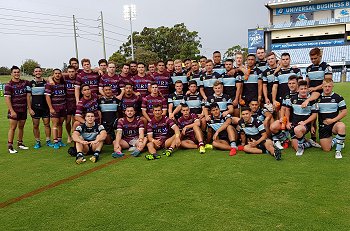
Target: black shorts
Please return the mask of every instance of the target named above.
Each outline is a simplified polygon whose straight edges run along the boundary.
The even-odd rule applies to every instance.
[[[265,146],[266,140],[264,140],[260,142],[256,147],[257,148],[263,151],[262,152],[262,153],[266,153],[267,150],[266,150]]]
[[[294,132],[294,128],[298,125],[292,125],[291,129],[289,131],[291,139],[296,139],[295,133]],[[311,128],[311,124],[310,123],[306,125],[305,124],[306,131],[305,135],[306,134],[309,132],[310,132]]]
[[[26,120],[27,118],[27,111],[25,112],[16,112],[17,116],[18,117],[11,117],[10,112],[9,110],[8,112],[8,119],[17,120],[15,121]]]
[[[33,117],[32,118],[36,119],[45,118],[49,118],[50,116],[50,112],[48,108],[47,109],[45,108],[46,109],[38,108],[33,108],[33,110],[35,114],[31,116]]]
[[[229,141],[228,138],[228,134],[226,130],[223,130],[225,131],[221,131],[218,135],[218,138],[221,140]]]
[[[104,127],[107,133],[107,135],[108,135],[113,139],[111,140],[115,140],[116,137],[115,132],[115,123],[111,122],[109,122],[103,121],[102,124]]]
[[[332,137],[333,133],[332,131],[335,124],[336,123],[334,123],[329,125],[321,124],[319,126],[319,139],[322,139]]]

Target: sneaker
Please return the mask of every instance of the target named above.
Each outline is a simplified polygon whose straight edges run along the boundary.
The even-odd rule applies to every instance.
[[[304,147],[302,145],[298,145],[298,150],[297,148],[296,156],[302,156],[304,151]]]
[[[160,159],[161,157],[161,155],[155,154],[153,155],[154,159]]]
[[[41,148],[41,142],[39,141],[37,141],[34,146],[34,149],[38,149]]]
[[[145,155],[145,158],[148,160],[154,160],[154,158],[155,160],[154,155],[150,154],[146,154],[148,155]]]
[[[90,161],[94,163],[98,161],[99,157],[99,155],[100,154],[96,153],[91,157],[90,156]]]
[[[124,153],[120,152],[113,152],[112,155],[113,158],[120,158],[124,156]]]
[[[12,146],[8,148],[8,150],[10,154],[14,154],[18,152],[19,151],[15,150]]]
[[[47,140],[46,143],[47,146],[52,147],[54,146],[54,143],[51,142],[51,140]]]
[[[18,145],[18,148],[23,150],[27,150],[30,148],[26,146],[22,143]]]
[[[168,149],[164,152],[163,151],[163,155],[167,155],[165,156],[170,157],[172,155],[172,151]]]
[[[238,151],[244,151],[244,145],[239,145],[238,147]]]
[[[60,148],[60,144],[57,142],[58,143],[54,143],[53,148],[55,149],[59,149]]]
[[[275,147],[274,152],[274,156],[276,160],[281,160],[281,150],[277,147]]]
[[[309,139],[309,143],[310,143],[312,147],[319,148],[321,148],[321,145],[316,142],[312,139]]]
[[[75,164],[80,164],[86,162],[86,158],[85,160],[84,156],[80,156],[78,157],[77,157],[75,162],[77,163]]]
[[[132,152],[136,150],[136,147],[132,146],[127,150],[130,152]]]
[[[342,157],[341,151],[336,151],[335,156],[336,159],[341,159]]]
[[[131,154],[132,156],[137,157],[142,153],[137,149],[135,149]]]
[[[200,146],[199,148],[199,152],[200,154],[204,154],[206,151],[204,146]]]
[[[235,148],[231,148],[230,151],[229,156],[233,156],[236,155],[237,151],[237,149]]]
[[[213,146],[210,144],[206,144],[205,147],[205,149],[213,149]]]
[[[58,141],[59,146],[61,147],[65,147],[67,145],[62,142],[63,141]]]
[[[289,145],[289,140],[285,140],[287,141],[284,141],[282,146],[284,150],[285,149],[288,149]]]
[[[285,148],[282,146],[280,141],[275,141],[274,146],[281,150]]]

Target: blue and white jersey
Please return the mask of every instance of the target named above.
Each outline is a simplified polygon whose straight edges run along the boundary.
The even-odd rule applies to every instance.
[[[275,84],[278,84],[277,100],[282,101],[283,98],[289,93],[288,80],[290,76],[294,75],[301,76],[301,72],[299,68],[296,68],[290,67],[286,69],[281,68],[281,70],[276,73],[275,76]]]
[[[96,123],[94,123],[92,127],[88,127],[85,122],[84,124],[80,125],[76,127],[75,131],[79,132],[79,133],[85,141],[94,141],[99,134],[105,129],[103,125],[99,125]]]
[[[266,132],[265,128],[262,122],[258,120],[253,117],[250,118],[252,119],[249,122],[245,122],[242,117],[238,122],[238,125],[237,130],[239,131],[243,131],[248,139],[251,139],[258,140],[261,138],[262,134]]]
[[[207,97],[214,94],[213,87],[215,82],[219,80],[220,82],[221,77],[219,73],[215,72],[214,72],[211,74],[204,73],[201,77],[201,87],[204,87],[204,90]]]
[[[223,117],[220,113],[220,117],[218,118],[214,118],[216,117],[211,116],[211,120],[207,122],[208,126],[212,128],[215,132],[224,124],[227,119],[231,119],[231,116],[229,114],[225,117]]]
[[[108,98],[104,96],[102,96],[98,101],[98,105],[102,115],[102,121],[108,123],[114,123],[114,122],[117,118],[117,112],[120,105],[120,100],[118,99],[114,96],[110,98]]]
[[[268,68],[268,66],[267,61],[265,60],[260,60],[256,61],[256,67],[260,69],[262,73],[263,72]]]
[[[243,99],[247,102],[245,103],[248,104],[254,99],[258,99],[258,82],[261,81],[262,81],[262,73],[259,68],[253,68],[255,69],[250,69],[250,72],[248,78],[246,80],[244,76],[243,86],[243,90],[242,95]]]
[[[259,108],[256,112],[252,112],[252,117],[261,122],[265,122],[264,121],[266,117],[265,113],[269,111],[265,108]]]
[[[176,107],[181,104],[185,103],[184,96],[184,94],[182,93],[179,94],[175,92],[171,94],[168,97],[168,104],[173,104],[174,107]]]
[[[332,74],[332,69],[330,65],[324,62],[323,62],[318,65],[315,65],[313,64],[307,67],[306,71],[307,73],[307,78],[309,78],[309,87],[316,87],[322,84],[323,81],[326,74]]]
[[[183,84],[188,83],[188,81],[186,73],[184,73],[178,74],[174,72],[172,76],[171,74],[171,79],[173,84],[175,84],[176,81],[180,80]]]
[[[196,94],[187,94],[184,99],[186,104],[189,106],[191,114],[192,113],[197,114],[201,114],[202,112],[202,108],[204,105],[203,99],[199,92],[194,93]]]
[[[27,92],[30,92],[32,97],[31,104],[31,105],[34,110],[37,109],[44,109],[42,110],[48,109],[48,108],[45,96],[45,87],[46,81],[43,79],[42,81],[38,81],[34,80],[30,81],[28,86],[27,87]]]
[[[319,114],[318,120],[320,125],[323,124],[324,119],[332,119],[338,116],[339,112],[342,110],[346,109],[346,104],[344,98],[340,95],[336,93],[332,92],[332,94],[328,96],[327,96],[322,93],[318,99],[317,101],[319,109]]]
[[[265,71],[262,74],[263,84],[267,86],[268,99],[269,98],[271,102],[272,100],[272,89],[275,81],[275,77],[274,73],[276,69],[276,68],[267,67]]]
[[[229,105],[232,105],[232,101],[230,97],[229,96],[225,94],[217,95],[213,94],[215,95],[212,95],[207,98],[206,107],[209,108],[212,103],[217,103],[219,106],[221,112],[223,112],[227,110]]]
[[[215,64],[213,70],[215,72],[216,72],[221,75],[222,74],[225,72],[226,72],[225,65],[223,64]]]
[[[199,70],[198,72],[194,73],[196,72],[191,72],[189,77],[188,80],[189,81],[193,80],[197,82],[197,86],[199,87],[199,86],[203,85],[201,80],[201,76],[202,74]]]
[[[307,120],[311,115],[313,113],[318,113],[318,103],[314,102],[316,101],[309,102],[309,104],[304,108],[301,107],[302,103],[308,98],[300,98],[298,94],[292,97],[291,97],[290,101],[286,102],[288,103],[286,106],[291,109],[291,122],[294,126],[298,125],[299,122]]]

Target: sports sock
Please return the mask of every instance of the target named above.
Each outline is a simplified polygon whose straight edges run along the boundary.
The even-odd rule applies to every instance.
[[[172,147],[169,147],[168,149],[171,153],[174,149]]]
[[[203,141],[199,141],[199,146],[204,146],[204,145]]]
[[[340,150],[344,147],[343,146],[345,139],[345,133],[344,135],[342,134],[337,134],[336,137],[336,151],[342,151]]]
[[[13,142],[8,141],[8,145],[7,143],[8,148],[13,148]]]
[[[279,131],[278,132],[273,134],[272,136],[272,140],[275,142],[280,140],[280,137],[282,133],[283,132]]]
[[[237,146],[235,141],[231,141],[230,144],[231,148],[236,148]]]
[[[303,144],[305,141],[304,136],[300,137],[302,138],[297,138],[298,142],[298,146],[303,146]]]
[[[310,148],[312,146],[310,142],[308,141],[306,141],[302,144],[304,148]]]

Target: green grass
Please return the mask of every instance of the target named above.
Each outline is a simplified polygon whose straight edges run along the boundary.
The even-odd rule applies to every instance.
[[[269,155],[249,155],[239,152],[237,156],[229,157],[227,152],[209,151],[204,155],[200,155],[195,151],[177,151],[172,157],[148,162],[143,158],[128,158],[92,173],[13,204],[0,210],[1,230],[225,230],[350,230],[350,214],[350,168],[349,145],[348,141],[341,160],[334,160],[334,151],[327,153],[314,148],[306,150],[304,156],[297,158],[292,150],[283,151],[283,161],[277,162]],[[37,151],[32,148],[28,151],[20,151],[15,155],[7,155],[6,142],[8,124],[4,100],[0,99],[1,122],[0,139],[1,146],[0,171],[0,201],[3,202],[54,182],[108,162],[112,160],[110,146],[105,148],[100,162],[94,164],[90,162],[78,166],[74,164],[74,158],[68,156],[65,148],[58,151],[45,147]],[[25,144],[33,146],[33,139],[31,122],[29,119],[25,129]],[[336,90],[342,93],[345,99],[350,99],[348,89],[350,84],[336,84]],[[349,125],[349,117],[344,121]]]

